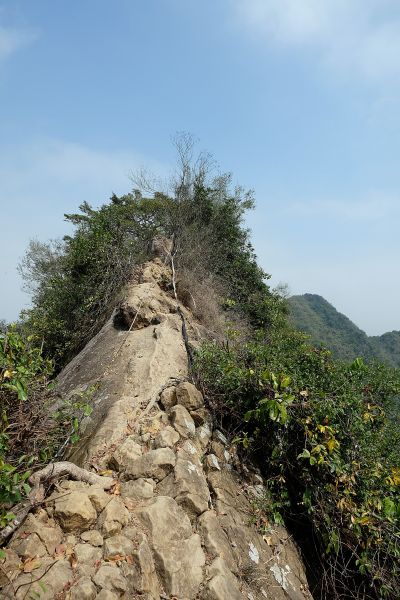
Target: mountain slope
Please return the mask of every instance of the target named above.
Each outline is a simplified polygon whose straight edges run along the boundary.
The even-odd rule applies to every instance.
[[[369,337],[365,332],[360,329],[347,317],[338,311],[320,295],[314,294],[305,294],[290,297],[289,302],[290,310],[293,323],[298,329],[309,334],[315,343],[321,343],[331,349],[335,356],[344,360],[351,360],[360,356],[370,360],[375,358],[396,366],[400,366],[400,331],[393,331],[382,335]]]

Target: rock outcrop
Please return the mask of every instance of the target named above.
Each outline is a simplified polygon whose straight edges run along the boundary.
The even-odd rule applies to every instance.
[[[181,333],[181,318],[172,299],[163,289],[163,282],[170,276],[168,267],[157,259],[145,266],[141,282],[131,287],[124,304],[141,317],[127,330],[115,329],[112,319],[60,375],[58,390],[63,398],[95,386],[94,412],[84,425],[82,440],[69,457],[80,466],[115,477],[115,484],[109,491],[81,482],[65,480],[58,483],[41,508],[33,511],[12,538],[0,563],[0,598],[28,598],[78,600],[98,599],[187,600],[303,600],[311,598],[298,549],[285,529],[259,518],[264,489],[261,477],[254,469],[239,469],[236,449],[214,425],[200,393],[187,379],[187,356]],[[181,307],[193,340],[199,339],[199,328],[185,309]]]

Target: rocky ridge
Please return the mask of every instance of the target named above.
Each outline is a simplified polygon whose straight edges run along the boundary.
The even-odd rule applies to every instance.
[[[0,598],[28,598],[78,600],[140,599],[145,600],[217,600],[310,599],[304,568],[294,542],[283,527],[270,524],[259,508],[265,489],[259,472],[241,464],[234,445],[214,425],[201,393],[188,381],[186,353],[181,334],[181,318],[165,286],[170,270],[157,258],[146,265],[139,281],[128,289],[125,305],[132,308],[126,330],[115,328],[113,318],[59,376],[60,398],[68,398],[91,387],[96,389],[93,400],[94,412],[84,423],[82,440],[70,457],[77,465],[115,477],[115,485],[107,492],[100,486],[69,480],[59,481],[41,507],[31,513],[10,541],[0,567]],[[199,327],[182,306],[193,341],[200,337]]]

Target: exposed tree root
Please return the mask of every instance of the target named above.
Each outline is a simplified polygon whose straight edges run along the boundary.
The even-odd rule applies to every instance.
[[[50,484],[66,475],[72,479],[100,487],[105,490],[110,489],[114,483],[114,479],[110,477],[101,476],[81,468],[70,462],[64,461],[52,463],[43,468],[30,476],[29,481],[33,486],[27,501],[17,505],[14,509],[16,518],[0,531],[0,546],[20,527],[32,509],[43,502],[45,496],[44,483]]]

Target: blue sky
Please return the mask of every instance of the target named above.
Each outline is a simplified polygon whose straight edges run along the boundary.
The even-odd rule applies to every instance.
[[[129,172],[144,165],[164,175],[175,164],[171,136],[178,131],[190,131],[201,140],[198,148],[212,152],[223,171],[232,171],[235,182],[255,189],[257,208],[248,218],[260,264],[273,276],[272,283],[287,282],[292,293],[320,293],[371,335],[400,328],[399,302],[400,132],[400,3],[396,0],[148,0],[83,0],[76,2],[41,0],[0,0],[0,191],[1,213],[0,259],[0,318],[13,319],[28,301],[15,268],[30,238],[45,240],[65,234],[64,212],[73,212],[84,199],[95,205],[105,202],[112,192],[121,193],[130,190]]]

